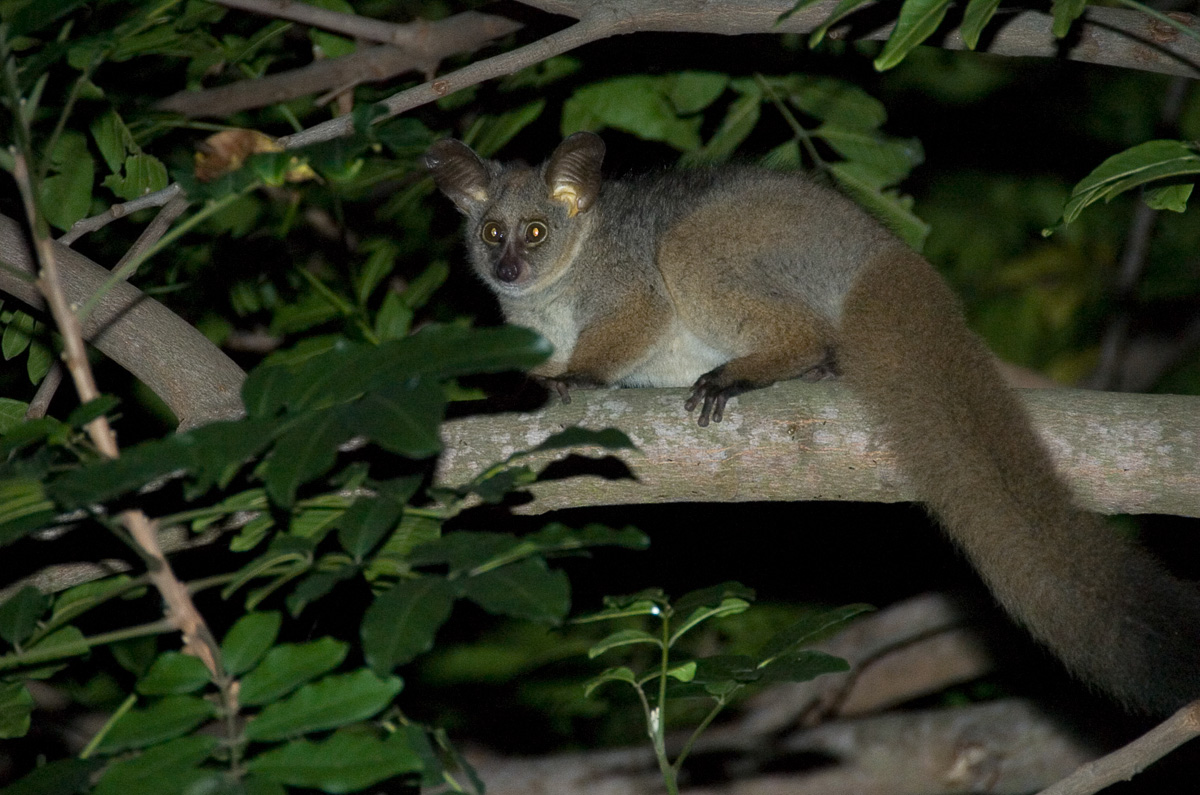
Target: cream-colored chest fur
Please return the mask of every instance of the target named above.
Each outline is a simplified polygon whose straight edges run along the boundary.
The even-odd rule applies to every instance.
[[[503,306],[506,319],[509,323],[533,329],[543,336],[555,349],[549,360],[537,368],[534,372],[546,375],[557,374],[564,371],[577,342],[580,329],[574,308],[567,301],[554,301],[538,302],[542,305],[533,307],[514,301]]]
[[[632,371],[618,380],[618,385],[630,387],[690,387],[702,375],[730,360],[731,354],[706,344],[681,322],[675,318],[658,342],[649,350],[645,359],[635,365]]]

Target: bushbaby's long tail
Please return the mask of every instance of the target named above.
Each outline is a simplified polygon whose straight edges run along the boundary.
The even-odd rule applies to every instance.
[[[844,303],[838,358],[846,379],[880,420],[888,443],[920,496],[965,552],[1002,605],[1081,677],[1132,708],[1165,713],[1200,695],[1200,590],[1167,574],[1147,552],[1117,535],[1097,517],[1077,509],[1016,398],[1000,378],[984,345],[966,327],[955,297],[927,261],[899,247],[869,264],[858,276]]]

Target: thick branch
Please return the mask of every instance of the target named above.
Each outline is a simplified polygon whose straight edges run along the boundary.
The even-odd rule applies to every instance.
[[[618,427],[630,435],[640,450],[625,457],[638,482],[587,477],[537,483],[531,489],[537,498],[528,508],[538,512],[573,506],[694,501],[824,500],[907,501],[916,498],[890,451],[882,443],[863,406],[842,384],[789,382],[737,397],[721,424],[700,429],[682,407],[688,390],[631,389],[574,392],[570,405],[552,404],[537,413],[469,417],[447,423],[443,430],[446,446],[438,478],[447,483],[465,482],[486,465],[534,445],[565,426]],[[1035,424],[1083,507],[1105,513],[1155,513],[1200,516],[1200,397],[1103,393],[1064,389],[1020,391]],[[547,454],[534,458],[535,467],[548,463],[555,457]]]
[[[793,0],[732,0],[718,4],[678,0],[525,0],[526,4],[580,20],[571,27],[520,48],[478,62],[392,96],[381,103],[391,117],[481,82],[511,73],[592,42],[620,34],[640,32],[684,32],[735,35],[757,33],[809,33],[818,27],[840,0],[821,0],[776,25],[777,18],[794,5]],[[1138,12],[1094,7],[1086,10],[1068,41],[1053,37],[1051,15],[1033,11],[996,15],[979,50],[996,55],[1050,57],[1200,78],[1200,43]],[[861,22],[879,9],[870,3],[830,31],[830,36],[852,40],[885,40],[895,25]],[[341,116],[280,140],[290,149],[350,134],[353,120]],[[966,49],[958,30],[929,42],[950,49]]]
[[[169,406],[184,428],[241,415],[240,387],[245,375],[240,368],[197,330],[161,304],[125,282],[113,286],[83,324],[83,337],[143,382]],[[33,283],[17,274],[35,275],[35,269],[22,228],[11,219],[0,215],[0,290],[40,310],[44,304]],[[69,248],[53,242],[67,300],[74,305],[82,305],[112,275],[109,271]]]

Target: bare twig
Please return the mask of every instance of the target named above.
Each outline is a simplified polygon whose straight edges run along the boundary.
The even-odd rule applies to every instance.
[[[23,151],[14,153],[14,172],[33,232],[33,243],[41,267],[37,285],[44,296],[63,339],[65,361],[81,403],[86,403],[100,397],[88,360],[80,324],[62,289],[54,250],[43,218],[36,208],[33,183]],[[215,682],[223,683],[227,678],[220,663],[219,648],[183,584],[175,576],[159,545],[154,525],[141,510],[134,509],[121,512],[120,519],[147,559],[150,578],[160,592],[166,604],[166,617],[182,632],[184,647],[205,662]],[[116,459],[120,455],[115,436],[105,416],[101,415],[86,425],[85,429],[100,454],[107,458]]]
[[[1182,708],[1165,721],[1141,737],[1116,751],[1083,765],[1074,773],[1041,792],[1040,795],[1091,795],[1112,784],[1129,779],[1178,747],[1200,735],[1200,701],[1196,701]]]
[[[63,378],[63,369],[61,361],[54,361],[47,372],[29,404],[25,414],[25,419],[33,419],[45,416],[49,406]]]
[[[291,0],[210,0],[215,4],[275,18],[297,22],[355,38],[393,45],[397,47],[418,49],[422,48],[422,39],[427,36],[429,23],[421,21],[405,24],[398,24],[331,10]]]
[[[69,246],[80,237],[103,227],[109,223],[139,210],[166,205],[173,198],[182,194],[182,188],[177,184],[173,184],[162,190],[142,196],[124,203],[114,205],[103,213],[78,221],[64,234],[57,239],[59,243]]]
[[[412,70],[420,70],[428,76],[441,60],[452,55],[473,52],[490,41],[514,32],[523,26],[519,23],[502,17],[474,12],[465,12],[443,20],[419,23],[422,34],[404,48],[387,45],[369,47],[345,56],[317,61],[306,66],[254,80],[244,80],[211,89],[179,92],[156,103],[156,108],[189,116],[224,116],[235,112],[363,83],[383,81]],[[390,24],[351,15],[337,14],[352,17],[360,25],[377,24],[388,30]],[[330,13],[311,6],[291,2],[290,7]],[[387,39],[376,35],[375,40]]]
[[[457,91],[493,78],[509,74],[594,41],[622,32],[620,24],[600,17],[588,17],[566,29],[524,46],[471,64],[448,75],[398,93],[380,102],[390,117],[441,98]],[[278,140],[287,149],[295,148],[348,135],[353,130],[353,120],[349,117],[339,117]]]

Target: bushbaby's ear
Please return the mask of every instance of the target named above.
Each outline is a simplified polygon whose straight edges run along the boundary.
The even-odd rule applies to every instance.
[[[432,143],[424,156],[425,164],[432,174],[438,187],[457,207],[462,213],[467,214],[477,205],[488,200],[487,188],[490,179],[486,166],[470,148],[458,140],[447,138]]]
[[[546,166],[545,179],[551,198],[567,205],[570,218],[588,210],[598,195],[601,183],[601,166],[606,148],[601,138],[591,132],[578,132],[564,139],[552,154]]]

